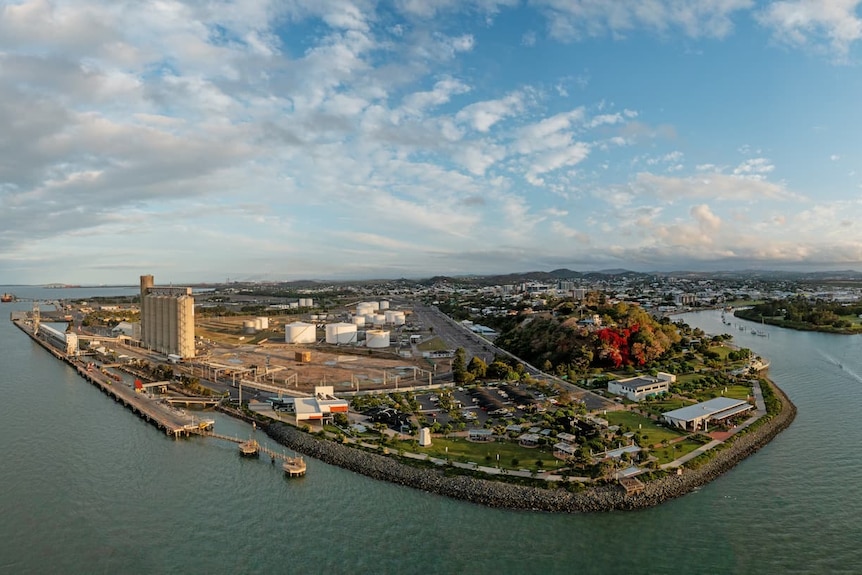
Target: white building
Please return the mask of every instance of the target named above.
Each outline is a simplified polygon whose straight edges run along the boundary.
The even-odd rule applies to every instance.
[[[304,397],[295,399],[295,409],[297,422],[304,421],[321,421],[329,419],[333,413],[348,413],[349,405],[346,400],[339,399],[334,396],[333,386],[315,386],[314,397]]]
[[[632,401],[638,402],[647,397],[656,395],[662,393],[668,392],[670,384],[676,381],[676,376],[668,373],[658,372],[657,377],[645,376],[640,376],[608,382],[608,391],[613,394],[625,397]]]

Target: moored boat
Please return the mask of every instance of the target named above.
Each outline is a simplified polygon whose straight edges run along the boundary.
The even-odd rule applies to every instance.
[[[4,293],[0,298],[0,302],[7,303],[12,302],[15,300],[15,296],[12,294],[8,293]]]

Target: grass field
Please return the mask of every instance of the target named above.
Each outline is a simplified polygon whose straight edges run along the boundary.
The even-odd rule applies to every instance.
[[[449,349],[449,346],[440,338],[435,336],[427,341],[421,343],[416,346],[419,351],[441,351]]]
[[[661,442],[677,439],[685,435],[679,431],[671,428],[660,426],[652,420],[644,416],[634,412],[628,411],[615,411],[613,412],[608,412],[605,418],[613,425],[619,425],[623,430],[628,429],[638,434],[638,443],[642,446],[651,446]]]
[[[695,450],[702,444],[688,438],[667,447],[662,447],[652,450],[651,454],[657,457],[659,465],[667,463]]]
[[[411,442],[398,442],[390,447],[420,453],[426,453],[433,457],[445,458],[464,463],[472,462],[481,465],[498,466],[497,456],[499,455],[499,466],[507,469],[552,470],[562,465],[560,461],[553,457],[551,447],[525,448],[511,441],[498,441],[486,443],[474,443],[461,438],[434,438],[430,447],[413,447]],[[543,464],[540,468],[536,464],[537,460],[541,460]],[[518,463],[513,465],[513,459],[517,459]]]
[[[717,387],[694,394],[698,402],[706,401],[715,397],[723,396],[735,399],[746,400],[752,392],[751,387],[742,385],[734,385],[730,386],[726,386],[727,390],[724,394],[724,387]]]

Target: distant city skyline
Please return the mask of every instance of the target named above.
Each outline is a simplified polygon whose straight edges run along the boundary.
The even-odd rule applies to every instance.
[[[133,284],[143,269],[167,283],[318,279],[426,278],[436,275],[480,275],[566,268],[581,271],[621,268],[644,272],[682,270],[862,270],[862,115],[857,112],[862,96],[862,0],[618,0],[293,0],[116,3],[105,0],[12,0],[0,6],[0,284]]]

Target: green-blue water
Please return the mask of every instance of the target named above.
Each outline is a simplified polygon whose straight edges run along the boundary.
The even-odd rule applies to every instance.
[[[555,515],[490,509],[380,482],[311,460],[306,479],[288,480],[265,460],[241,460],[234,445],[201,438],[173,441],[108,398],[34,344],[8,321],[8,312],[31,305],[19,303],[0,306],[0,573],[773,573],[862,573],[862,460],[859,453],[862,435],[856,416],[862,409],[862,338],[770,329],[769,339],[721,325],[719,312],[705,312],[683,318],[711,333],[730,332],[738,342],[772,360],[771,377],[785,389],[800,409],[795,423],[768,446],[718,480],[696,492],[651,510],[590,515]],[[218,432],[245,436],[253,433],[248,426],[216,415]],[[45,297],[43,291],[15,288],[17,295]],[[72,297],[70,290],[49,290],[53,297]]]

